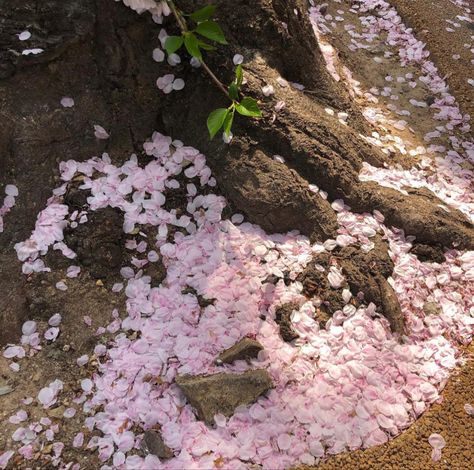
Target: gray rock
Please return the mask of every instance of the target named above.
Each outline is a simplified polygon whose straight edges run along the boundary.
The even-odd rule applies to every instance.
[[[244,338],[230,348],[224,351],[218,356],[218,360],[219,360],[223,363],[232,363],[237,360],[248,360],[253,358],[257,358],[259,352],[263,350],[263,346],[257,341],[249,338]]]
[[[176,381],[177,385],[181,388],[186,397],[189,402],[195,409],[199,418],[204,421],[209,425],[214,425],[214,416],[219,413],[229,417],[233,415],[235,409],[241,405],[248,405],[256,401],[258,397],[273,387],[273,384],[269,375],[266,370],[259,369],[248,371],[242,374],[222,373],[207,376],[203,375],[199,376],[177,376]]]
[[[144,446],[149,453],[156,456],[161,459],[165,460],[174,457],[174,453],[164,442],[160,433],[156,431],[151,430],[147,430],[144,434],[144,438],[143,440]]]

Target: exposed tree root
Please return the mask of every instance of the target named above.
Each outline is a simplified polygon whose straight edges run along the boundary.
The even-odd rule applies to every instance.
[[[341,290],[332,289],[327,278],[328,271],[331,265],[335,264],[340,267],[346,278],[347,285],[355,296],[351,302],[358,305],[362,302],[367,304],[372,302],[378,306],[388,320],[392,330],[401,336],[406,333],[404,318],[394,291],[386,279],[393,272],[393,264],[388,254],[387,243],[377,236],[374,249],[367,253],[362,252],[357,246],[346,247],[335,251],[330,254],[325,253],[315,256],[313,260],[297,279],[303,284],[303,293],[309,297],[319,297],[322,301],[320,309],[331,316],[336,310],[342,310],[345,304],[342,297]]]
[[[247,214],[252,213],[252,221],[256,222],[266,230],[272,232],[284,232],[293,230],[297,228],[303,233],[320,240],[335,236],[337,229],[337,222],[335,213],[328,202],[308,189],[308,183],[295,172],[276,162],[257,149],[252,155],[243,153],[241,158],[231,160],[226,170],[218,178],[219,184],[238,210]]]
[[[230,147],[217,138],[210,142],[206,133],[205,122],[210,110],[227,105],[218,89],[214,89],[199,69],[193,69],[184,63],[172,72],[185,79],[185,89],[161,100],[157,107],[159,128],[199,149],[205,154],[222,190],[236,211],[243,212],[251,222],[259,224],[268,232],[284,232],[297,229],[315,241],[335,237],[337,230],[336,216],[329,203],[340,197],[356,211],[371,211],[377,209],[385,215],[386,224],[404,229],[407,235],[415,235],[417,243],[428,246],[422,250],[430,259],[431,247],[436,247],[438,256],[440,247],[474,248],[474,234],[472,226],[459,211],[452,209],[446,212],[438,198],[426,190],[408,190],[408,195],[368,182],[362,182],[357,178],[364,161],[378,167],[390,165],[391,159],[360,137],[371,133],[372,127],[365,120],[345,88],[333,80],[326,69],[324,59],[318,48],[306,11],[308,6],[306,0],[216,0],[219,20],[231,45],[220,53],[211,54],[207,62],[225,83],[232,80],[234,67],[231,60],[233,53],[244,53],[247,84],[245,92],[261,99],[265,117],[257,122],[238,118],[235,130],[236,137]],[[156,70],[148,66],[146,76],[141,73],[128,36],[139,36],[143,46],[142,27],[132,26],[124,33],[120,17],[109,14],[112,7],[106,3],[90,0],[70,46],[79,47],[76,37],[97,36],[93,50],[104,93],[122,109],[128,108],[132,93],[137,102],[144,103],[141,121],[149,123],[155,104],[142,93],[142,84],[150,81]],[[391,273],[377,269],[373,273],[364,296],[381,306],[389,319],[393,295],[385,279]],[[276,84],[276,78],[281,75],[288,80],[304,84],[310,93],[300,92],[290,87],[276,87],[276,95],[267,99],[259,91],[266,82]],[[365,274],[363,256],[359,258],[354,250],[352,265],[346,264],[348,282],[357,276],[357,269]],[[202,0],[180,0],[179,5],[187,12],[202,6]],[[117,128],[112,131],[134,141],[149,132],[145,125],[140,127],[140,137]],[[308,184],[314,184],[329,194],[328,202],[310,191]],[[42,57],[38,66],[57,60],[62,50],[56,55]],[[273,110],[276,100],[285,100],[286,106],[279,114]],[[337,119],[337,111],[348,112],[347,126]],[[4,76],[9,76],[21,63],[9,64],[8,69],[2,69]],[[98,24],[95,31],[85,19],[93,16]],[[284,156],[286,164],[277,163],[272,157],[276,154]],[[165,25],[171,35],[175,26],[171,23]],[[327,107],[334,109],[336,116],[324,112]],[[402,330],[391,320],[392,327],[397,331]],[[87,34],[80,28],[88,23]]]
[[[336,230],[335,215],[329,203],[311,193],[307,185],[314,184],[329,194],[329,201],[342,198],[356,212],[370,212],[376,209],[384,215],[386,225],[404,229],[406,234],[416,236],[416,242],[428,245],[464,248],[474,248],[474,229],[461,212],[452,208],[445,211],[443,202],[428,190],[408,189],[408,195],[372,182],[361,182],[358,176],[364,161],[376,167],[387,167],[390,162],[386,155],[366,141],[361,134],[369,134],[370,125],[364,120],[345,90],[329,76],[306,14],[307,4],[302,0],[237,0],[230,3],[218,0],[219,20],[235,48],[246,57],[247,91],[261,100],[264,118],[258,122],[239,119],[235,131],[236,137],[229,147],[217,139],[210,143],[204,131],[204,123],[210,111],[226,105],[218,91],[205,81],[199,71],[183,69],[187,86],[178,100],[173,96],[173,113],[168,107],[163,116],[164,124],[172,135],[179,136],[205,153],[222,190],[237,210],[245,213],[249,220],[272,232],[284,232],[296,228],[316,241],[334,236]],[[386,279],[392,272],[385,263],[374,262],[373,255],[363,253],[352,247],[334,255],[342,262],[349,284],[353,290],[364,292],[365,300],[373,302],[382,308],[394,331],[402,334],[404,330],[403,318],[395,294]],[[277,87],[275,96],[267,99],[259,91],[267,83],[276,84],[276,78],[280,75],[287,79],[300,82],[316,92],[307,95],[290,87]],[[224,60],[217,53],[210,58],[211,66],[218,71],[224,81],[231,81],[233,67],[228,59],[233,53],[228,51]],[[348,126],[324,111],[327,106],[349,113]],[[273,107],[277,100],[284,100],[287,106],[277,114]],[[283,156],[287,164],[276,163],[271,157],[276,154]],[[183,6],[192,10],[199,2],[186,1]],[[182,113],[175,112],[180,104]]]
[[[398,191],[370,182],[361,182],[358,177],[364,161],[376,166],[385,166],[390,162],[385,154],[365,141],[359,133],[364,125],[360,123],[360,115],[347,100],[347,96],[343,87],[336,87],[333,79],[328,74],[315,40],[303,40],[302,31],[308,36],[309,21],[301,8],[304,2],[292,0],[286,2],[261,0],[251,2],[239,0],[230,5],[223,1],[219,2],[220,21],[232,39],[251,59],[246,65],[249,91],[254,92],[268,81],[273,83],[280,74],[291,74],[296,45],[305,53],[306,60],[292,73],[306,85],[325,85],[323,96],[329,90],[337,106],[346,105],[353,116],[348,125],[341,124],[337,117],[326,114],[327,100],[316,95],[307,95],[287,87],[277,89],[275,99],[268,100],[260,93],[266,117],[257,123],[249,121],[241,122],[236,129],[236,136],[247,135],[251,138],[236,138],[230,147],[216,141],[210,142],[202,130],[208,113],[215,107],[225,105],[217,90],[203,80],[199,72],[187,70],[187,86],[180,99],[183,106],[183,113],[166,113],[165,123],[173,134],[181,136],[207,154],[211,165],[226,194],[253,222],[260,223],[263,213],[252,201],[252,193],[241,189],[247,185],[261,189],[259,198],[264,196],[269,213],[276,214],[288,205],[281,203],[282,194],[290,191],[294,200],[307,201],[308,197],[302,180],[296,178],[292,168],[304,179],[327,192],[331,201],[342,197],[355,211],[380,210],[386,218],[386,223],[403,229],[422,243],[469,248],[474,247],[474,229],[461,212],[454,209],[445,210],[440,207],[443,203],[433,194],[426,190],[410,189],[408,196]],[[322,233],[316,225],[308,223],[305,203],[299,213],[300,220],[291,227],[315,238]],[[284,216],[269,216],[276,223],[264,224],[266,228],[281,232],[289,229]],[[220,63],[218,54],[212,57],[222,76],[231,79],[233,66],[227,62]],[[267,160],[274,154],[284,155],[288,167],[272,165]],[[286,101],[286,106],[272,121],[273,105],[277,99]],[[236,10],[241,15],[239,25],[247,25],[239,30],[232,22]],[[320,205],[324,219],[330,220],[326,205]],[[269,169],[276,175],[274,184],[269,184],[268,173]],[[259,44],[260,31],[265,31],[266,44]],[[289,18],[292,24],[282,30],[281,22]],[[308,232],[310,226],[315,226],[315,233]],[[196,2],[185,2],[192,9]],[[300,8],[298,16],[292,11]],[[273,35],[275,41],[267,41]]]

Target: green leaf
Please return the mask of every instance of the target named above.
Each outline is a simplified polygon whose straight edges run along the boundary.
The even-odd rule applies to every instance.
[[[234,117],[235,109],[233,108],[231,112],[227,113],[229,114],[227,115],[223,125],[224,131],[227,137],[230,135]]]
[[[195,35],[191,33],[187,33],[184,39],[184,41],[185,47],[189,54],[194,57],[200,60],[202,60],[202,55],[199,46],[199,42]]]
[[[236,84],[235,83],[231,83],[228,89],[229,95],[231,99],[237,101],[239,98],[238,88]]]
[[[258,106],[257,102],[252,98],[248,97],[244,97],[240,103],[236,105],[236,109],[238,113],[245,116],[256,117],[261,117],[261,111]]]
[[[205,37],[221,44],[227,44],[224,34],[220,26],[214,21],[209,20],[198,24],[196,28],[196,32]]]
[[[175,52],[183,45],[184,39],[182,36],[169,36],[166,40],[165,44],[165,48],[168,54],[171,54]]]
[[[215,136],[224,123],[228,114],[229,114],[229,109],[225,108],[219,108],[211,112],[207,120],[207,125],[211,140]]]
[[[242,84],[243,80],[243,70],[241,65],[240,64],[236,67],[235,74],[235,81],[239,89]]]
[[[212,51],[216,49],[215,47],[203,41],[198,39],[198,43],[200,48],[208,51]]]
[[[194,21],[198,23],[207,20],[211,17],[212,17],[216,9],[216,5],[208,5],[204,7],[189,15]]]

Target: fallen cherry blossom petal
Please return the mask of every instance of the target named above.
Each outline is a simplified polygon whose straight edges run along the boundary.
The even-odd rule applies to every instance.
[[[97,139],[105,140],[109,138],[110,136],[109,134],[102,126],[98,125],[94,125],[94,134]]]

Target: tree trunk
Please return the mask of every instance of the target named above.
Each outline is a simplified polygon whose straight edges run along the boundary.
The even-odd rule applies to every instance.
[[[205,154],[222,191],[234,209],[269,232],[299,231],[315,242],[336,237],[338,224],[331,202],[341,197],[356,212],[379,210],[385,217],[386,225],[402,229],[422,244],[435,247],[447,247],[474,248],[474,228],[458,210],[447,212],[440,208],[441,201],[431,192],[412,189],[407,195],[357,178],[364,162],[380,167],[398,162],[395,156],[390,158],[360,137],[373,131],[344,86],[334,81],[328,72],[307,14],[308,3],[303,0],[215,0],[218,21],[230,43],[207,55],[207,62],[225,84],[233,79],[232,57],[236,53],[244,54],[246,83],[244,93],[260,100],[264,116],[258,120],[236,118],[233,143],[226,146],[219,137],[209,141],[205,123],[210,111],[228,105],[221,92],[213,86],[203,70],[190,67],[187,61],[169,71],[185,79],[186,87],[181,92],[163,96],[153,87],[156,76],[166,72],[151,61],[150,54],[156,43],[158,28],[147,15],[139,16],[113,0],[45,1],[39,7],[34,0],[4,0],[7,16],[1,24],[15,32],[27,20],[38,25],[35,42],[47,52],[37,57],[16,57],[9,52],[14,46],[10,33],[0,37],[4,44],[0,69],[3,126],[0,130],[0,149],[5,157],[0,160],[0,183],[8,184],[10,176],[16,178],[20,186],[29,188],[16,232],[2,244],[8,246],[27,237],[37,212],[56,183],[49,176],[58,161],[69,158],[80,160],[107,149],[112,155],[139,149],[138,143],[156,129],[197,148]],[[341,250],[334,254],[342,263],[350,287],[365,291],[366,299],[378,302],[396,331],[403,332],[400,309],[386,280],[390,263],[386,246],[376,252],[385,251],[383,268],[365,271],[363,257]],[[67,125],[56,116],[53,104],[45,110],[44,103],[56,103],[66,94],[73,94],[82,105],[80,117]],[[305,91],[275,85],[275,96],[265,98],[260,88],[280,77],[305,85]],[[113,139],[99,147],[86,130],[95,123],[108,125]],[[179,7],[188,13],[202,6],[203,0],[176,0]],[[349,114],[346,126],[324,111],[328,107]],[[310,183],[329,193],[327,201],[310,191]],[[170,16],[164,26],[170,35],[179,31]],[[287,106],[277,114],[274,110],[274,104],[281,99]],[[286,164],[278,163],[272,157],[276,154],[284,156]],[[89,74],[89,83],[84,87],[84,70]],[[51,82],[58,84],[58,91],[48,86]],[[32,82],[43,93],[38,97]],[[359,259],[356,267],[347,258]],[[128,122],[127,113],[133,114],[133,122]],[[31,115],[30,122],[22,117]]]
[[[329,203],[319,201],[309,192],[308,183],[315,184],[329,194],[329,201],[341,198],[357,212],[378,210],[384,214],[387,225],[404,229],[407,235],[413,235],[422,243],[464,248],[474,248],[474,232],[472,226],[458,210],[451,209],[449,213],[437,206],[443,203],[430,191],[413,189],[408,196],[375,183],[359,181],[358,176],[364,161],[379,167],[397,162],[366,142],[359,134],[373,131],[350,99],[344,87],[333,80],[327,71],[307,14],[305,0],[238,0],[229,2],[216,0],[219,21],[231,45],[225,48],[225,54],[216,53],[209,55],[208,61],[213,69],[218,71],[224,82],[232,81],[232,55],[239,52],[246,58],[245,69],[248,82],[244,91],[260,100],[265,116],[259,120],[237,119],[233,144],[225,145],[219,138],[209,142],[205,127],[206,117],[214,108],[226,106],[226,102],[220,91],[212,86],[203,73],[186,67],[181,70],[187,85],[180,96],[173,95],[164,109],[163,121],[170,134],[198,148],[207,155],[209,163],[226,195],[236,208],[267,230],[277,232],[296,229],[316,240],[333,236],[336,228],[334,215]],[[276,86],[275,97],[267,98],[261,92],[262,86],[280,77],[303,84],[311,93]],[[348,127],[324,111],[327,106],[349,113]],[[185,12],[195,10],[203,2],[190,0],[178,2]],[[274,103],[279,100],[285,101],[286,107],[272,120]],[[272,160],[274,154],[283,155],[288,165],[282,165]],[[316,206],[311,210],[309,201]],[[301,207],[297,214],[294,207]]]

